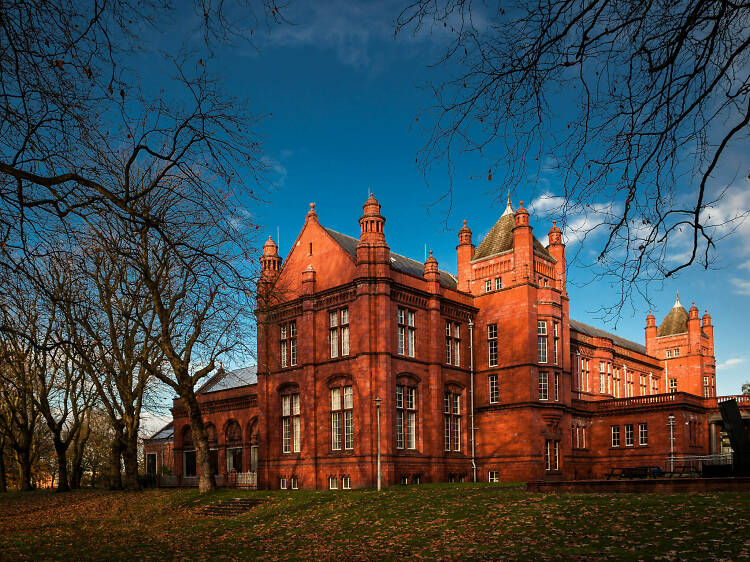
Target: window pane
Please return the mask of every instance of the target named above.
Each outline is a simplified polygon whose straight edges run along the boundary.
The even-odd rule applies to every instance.
[[[288,364],[287,359],[287,341],[285,340],[281,342],[281,366],[286,368]]]
[[[399,384],[396,388],[396,407],[399,408],[403,408],[403,401],[404,387],[400,385]]]
[[[460,395],[456,394],[454,395],[453,396],[453,413],[456,414],[460,414]]]
[[[299,394],[293,394],[292,396],[291,394],[292,402],[292,414],[295,415],[299,415],[300,411],[300,407]]]
[[[350,409],[349,411],[344,412],[344,416],[345,424],[344,428],[345,432],[345,449],[353,449],[353,413]]]
[[[290,365],[295,366],[293,365],[297,365],[297,342],[296,338],[291,340],[290,341]]]
[[[453,421],[453,430],[454,451],[461,451],[461,418],[454,416]]]
[[[409,344],[409,356],[411,357],[415,357],[415,329],[411,328],[408,330]]]
[[[348,308],[345,308],[341,310],[341,324],[348,324],[349,322],[349,315]]]
[[[287,336],[287,326],[284,324],[280,326],[280,337],[281,339],[285,339]]]
[[[446,322],[446,336],[451,336],[451,324],[450,322]]]
[[[450,337],[446,337],[445,343],[446,361],[447,364],[450,365],[452,361],[452,340]]]
[[[398,353],[402,355],[405,354],[405,329],[403,326],[399,326],[398,331]]]
[[[301,448],[301,436],[300,425],[301,425],[299,415],[292,418],[294,421],[294,452],[300,452]]]
[[[331,426],[332,446],[332,450],[341,450],[340,429],[340,412],[333,412],[331,416]]]
[[[406,387],[406,409],[415,409],[415,401],[416,389],[413,387]]]
[[[398,324],[405,324],[405,310],[399,307],[397,316]]]
[[[444,413],[449,414],[451,405],[450,402],[450,393],[446,392],[444,394]]]
[[[341,353],[344,357],[349,354],[349,326],[345,326],[341,328]]]
[[[398,449],[404,449],[404,414],[403,410],[396,410],[396,445]]]
[[[331,409],[335,411],[340,409],[341,407],[340,392],[340,388],[331,389]]]
[[[408,423],[407,430],[407,438],[408,442],[407,445],[408,449],[416,449],[416,412],[408,412],[407,423]]]
[[[289,329],[290,327],[290,336],[294,337],[295,336],[297,335],[297,330],[296,321],[292,321],[290,324]]]
[[[349,409],[353,408],[353,386],[347,386],[343,388],[344,392],[344,408]]]
[[[287,453],[290,452],[291,448],[290,422],[290,418],[284,417],[282,420],[282,438],[283,452]]]
[[[291,412],[290,403],[291,403],[291,399],[289,395],[284,395],[286,396],[282,396],[282,416],[289,416]]]
[[[456,366],[460,366],[460,341],[455,339],[454,344],[454,365]]]
[[[329,312],[329,325],[330,327],[334,327],[338,326],[338,313],[335,311],[331,312]]]
[[[415,314],[413,311],[409,311],[408,314],[408,324],[410,327],[414,327],[415,325]]]
[[[446,415],[444,418],[444,451],[450,451],[451,435],[450,416]]]
[[[546,321],[542,320],[538,321],[538,335],[547,335],[547,325]]]
[[[330,347],[330,355],[332,359],[338,357],[338,329],[334,328],[329,331]]]

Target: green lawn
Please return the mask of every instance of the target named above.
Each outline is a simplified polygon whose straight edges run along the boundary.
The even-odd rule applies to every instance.
[[[595,557],[624,559],[750,558],[750,493],[618,495],[577,495],[533,494],[516,485],[439,484],[394,488],[378,493],[374,491],[327,492],[301,491],[248,492],[225,490],[201,497],[193,490],[145,491],[140,493],[88,491],[60,494],[45,492],[0,494],[0,560],[23,558],[43,559],[240,558],[261,557],[291,559],[391,559],[407,557],[450,559]],[[230,518],[208,517],[199,513],[201,505],[233,497],[252,497],[266,500],[245,514]]]

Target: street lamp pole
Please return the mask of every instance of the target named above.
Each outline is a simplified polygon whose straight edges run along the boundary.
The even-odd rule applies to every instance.
[[[378,397],[374,399],[376,406],[377,435],[377,490],[380,491],[381,489],[381,440],[380,417],[380,410],[381,398]]]

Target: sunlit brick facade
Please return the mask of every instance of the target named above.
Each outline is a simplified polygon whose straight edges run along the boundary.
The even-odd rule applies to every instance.
[[[376,485],[377,397],[379,401],[383,485],[443,481],[484,481],[604,477],[612,466],[663,466],[670,449],[681,454],[705,454],[718,451],[713,330],[708,312],[701,319],[695,307],[686,312],[679,302],[659,326],[651,313],[646,320],[645,347],[570,319],[562,232],[553,224],[545,246],[533,235],[528,210],[508,208],[477,247],[465,222],[458,235],[456,276],[440,270],[432,254],[423,264],[391,252],[379,203],[371,195],[365,204],[358,239],[324,228],[312,204],[301,231],[284,261],[270,238],[263,251],[258,302],[257,381],[201,398],[216,434],[217,473],[226,472],[227,426],[236,420],[244,453],[235,469],[255,472],[259,486],[269,488],[329,488],[368,487]],[[187,422],[175,401],[175,473],[180,474],[189,445],[182,442]],[[669,415],[674,419],[670,444]],[[475,431],[472,437],[472,401]]]

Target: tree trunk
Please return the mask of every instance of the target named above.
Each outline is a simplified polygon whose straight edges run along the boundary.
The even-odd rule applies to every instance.
[[[20,450],[16,450],[16,455],[19,471],[19,488],[23,491],[29,491],[34,489],[32,482],[32,468],[31,453],[29,449],[24,449]]]
[[[129,490],[140,490],[138,476],[138,457],[137,442],[138,438],[137,433],[127,432],[124,437],[124,441],[122,451],[125,469],[125,487]]]
[[[191,392],[183,398],[186,404],[190,420],[193,439],[196,450],[196,460],[198,475],[199,492],[203,493],[217,489],[214,476],[210,466],[210,460],[208,438],[203,421],[199,404],[196,399],[195,394]]]
[[[0,493],[6,492],[7,490],[6,472],[5,457],[5,452],[4,448],[0,445]]]
[[[65,492],[70,491],[67,464],[67,445],[55,437],[54,442],[57,457],[58,469],[58,481],[57,492]]]
[[[112,490],[118,490],[122,489],[121,463],[122,445],[122,438],[117,434],[112,440],[110,448],[109,469],[109,488]]]

